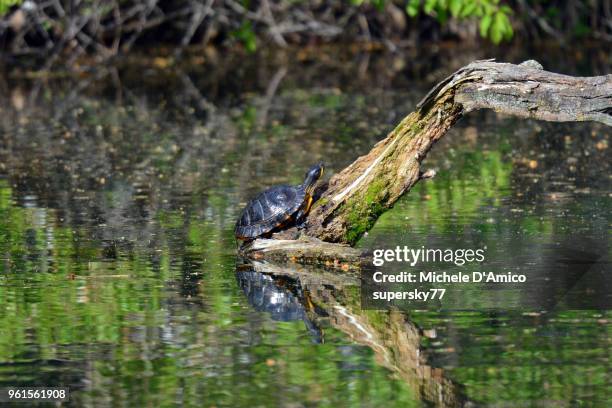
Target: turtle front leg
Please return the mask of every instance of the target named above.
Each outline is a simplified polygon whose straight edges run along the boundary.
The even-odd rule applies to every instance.
[[[313,202],[312,196],[308,196],[306,200],[304,205],[299,210],[296,215],[296,225],[299,231],[306,227],[306,218],[311,207]]]
[[[300,209],[297,214],[296,217],[296,226],[298,230],[303,230],[306,226],[306,218],[307,212],[302,209]]]

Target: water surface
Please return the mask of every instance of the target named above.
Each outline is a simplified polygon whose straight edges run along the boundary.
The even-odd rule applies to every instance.
[[[421,310],[403,314],[360,310],[357,278],[322,270],[306,270],[301,277],[273,276],[236,258],[233,222],[248,199],[264,187],[280,183],[300,183],[309,164],[324,160],[332,174],[365,152],[411,109],[433,83],[462,62],[435,57],[416,63],[362,57],[340,64],[331,59],[298,61],[283,56],[244,62],[242,56],[160,70],[155,64],[102,70],[81,79],[7,80],[0,112],[0,328],[0,386],[70,386],[72,406],[448,406],[464,404],[506,406],[606,406],[610,401],[611,314],[606,310],[544,303],[530,310],[484,310],[479,306],[490,293],[482,290],[465,297],[461,311]],[[432,150],[426,164],[439,170],[436,179],[420,184],[383,217],[359,245],[364,249],[409,244],[451,247],[458,245],[488,247],[490,268],[514,267],[537,273],[542,284],[529,297],[547,298],[559,285],[554,274],[565,276],[578,264],[599,270],[578,294],[607,283],[600,273],[609,271],[610,192],[609,129],[593,124],[562,125],[513,119],[489,113],[473,113]],[[598,73],[597,66],[567,66],[557,61],[560,72]]]

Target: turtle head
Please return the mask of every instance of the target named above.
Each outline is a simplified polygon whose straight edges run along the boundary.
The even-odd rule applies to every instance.
[[[306,174],[305,179],[303,185],[307,192],[307,193],[311,194],[317,181],[321,178],[324,173],[324,167],[323,163],[318,163],[310,168]]]

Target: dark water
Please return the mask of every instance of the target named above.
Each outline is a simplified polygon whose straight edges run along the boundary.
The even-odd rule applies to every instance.
[[[131,61],[127,68],[100,70],[82,78],[4,79],[0,122],[0,386],[69,386],[72,392],[70,406],[460,406],[606,406],[610,404],[611,313],[607,310],[546,303],[524,310],[481,310],[487,291],[475,291],[464,299],[462,311],[422,310],[406,314],[360,310],[357,277],[330,271],[243,264],[237,257],[232,225],[245,202],[263,187],[280,183],[299,183],[308,165],[323,160],[332,174],[367,150],[409,111],[433,82],[463,63],[460,59],[430,58],[419,64],[392,57],[360,57],[338,62],[333,54],[316,59],[298,55],[253,59],[207,55],[177,67],[165,68],[167,60]],[[420,184],[383,217],[358,246],[368,248],[402,245],[488,246],[490,266],[536,271],[541,284],[528,296],[546,298],[576,266],[598,272],[587,277],[579,295],[608,284],[612,196],[609,157],[610,129],[592,124],[550,124],[477,113],[463,120],[432,152],[426,164],[439,170],[436,179]],[[600,73],[597,63],[552,58],[547,68],[569,73]],[[287,272],[288,277],[261,272]]]

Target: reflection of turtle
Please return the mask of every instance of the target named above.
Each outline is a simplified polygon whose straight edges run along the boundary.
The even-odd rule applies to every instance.
[[[269,313],[272,319],[278,321],[287,321],[302,320],[314,343],[322,343],[324,339],[324,330],[317,325],[316,318],[319,314],[316,307],[310,299],[307,291],[303,290],[299,281],[290,278],[270,275],[254,271],[249,265],[243,265],[238,267],[236,274],[237,282],[244,292],[249,302],[257,311]]]
[[[311,167],[307,173],[303,184],[296,186],[275,186],[262,192],[247,204],[236,224],[235,234],[238,239],[245,240],[251,240],[268,234],[274,230],[286,227],[294,223],[300,226],[304,221],[313,202],[312,194],[316,183],[324,172],[324,164],[318,164]]]

